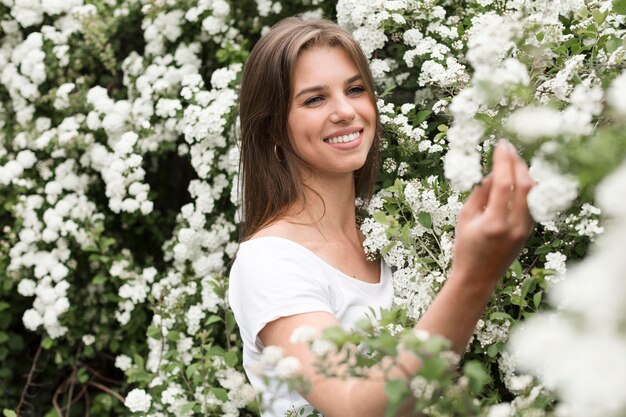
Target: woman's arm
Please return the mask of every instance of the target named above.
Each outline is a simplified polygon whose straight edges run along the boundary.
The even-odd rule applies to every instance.
[[[493,171],[480,187],[475,189],[460,213],[456,231],[455,255],[448,280],[416,327],[450,339],[454,350],[462,353],[500,278],[519,252],[531,229],[532,225],[526,202],[527,193],[533,187],[533,182],[524,163],[509,143],[501,141],[495,149]],[[281,318],[267,324],[259,334],[264,345],[276,345],[282,347],[287,355],[297,357],[301,362],[303,375],[312,382],[312,390],[304,396],[312,405],[327,417],[384,417],[387,401],[384,390],[385,378],[381,372],[373,371],[370,379],[349,379],[327,378],[316,374],[313,365],[315,359],[305,344],[293,344],[288,340],[294,330],[303,325],[312,326],[320,330],[340,324],[333,315],[325,312],[313,312]],[[398,360],[402,365],[402,369],[394,368],[386,374],[386,378],[406,378],[406,372],[413,374],[420,368],[419,360],[412,353],[404,352]],[[409,404],[404,410],[411,410]]]

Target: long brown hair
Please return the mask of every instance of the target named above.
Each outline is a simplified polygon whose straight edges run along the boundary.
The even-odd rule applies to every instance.
[[[299,175],[299,168],[308,166],[296,153],[288,136],[287,123],[291,105],[292,90],[296,61],[302,51],[315,46],[329,46],[342,48],[356,65],[376,112],[376,123],[374,140],[364,166],[355,171],[355,187],[357,196],[369,201],[373,190],[377,173],[380,149],[380,125],[372,74],[366,57],[352,35],[331,21],[320,19],[303,19],[299,17],[289,17],[276,24],[254,47],[244,67],[240,96],[241,144],[240,172],[242,176],[243,204],[241,231],[243,241],[262,228],[277,220],[295,203],[304,200],[304,190]]]

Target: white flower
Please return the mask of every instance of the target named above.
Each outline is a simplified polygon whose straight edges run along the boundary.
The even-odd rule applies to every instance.
[[[182,388],[179,384],[170,383],[167,389],[162,392],[161,397],[161,401],[165,404],[169,404],[174,405],[177,401],[183,394]]]
[[[280,359],[276,365],[275,371],[277,376],[284,379],[290,378],[296,375],[300,371],[301,367],[300,363],[298,359],[294,357],[285,357]]]
[[[133,148],[139,137],[135,132],[130,131],[123,134],[119,139],[114,148],[115,152],[121,155],[126,155],[132,152]]]
[[[92,334],[85,334],[87,335],[83,335],[82,340],[85,345],[88,346],[92,345],[96,340],[95,336]]]
[[[323,339],[316,339],[311,345],[311,351],[316,355],[322,357],[329,353],[336,351],[336,345],[331,342],[327,340]]]
[[[200,321],[205,317],[205,313],[200,305],[192,305],[188,310],[185,316],[185,321],[187,325],[187,330],[188,334],[193,335],[197,333],[200,328]]]
[[[539,222],[543,222],[553,220],[560,211],[567,209],[578,195],[578,183],[572,176],[561,173],[556,166],[541,158],[535,157],[531,164],[530,173],[533,178],[538,184],[532,188],[527,197],[530,211],[534,219]]]
[[[20,295],[27,297],[29,297],[35,294],[36,286],[36,282],[30,279],[23,279],[19,282],[17,290]]]
[[[121,354],[116,357],[115,362],[115,367],[123,371],[125,371],[131,368],[132,366],[132,359],[128,356],[124,354]]]
[[[479,182],[482,178],[480,159],[478,152],[472,151],[468,152],[460,149],[450,149],[445,156],[444,163],[444,169],[446,177],[450,180],[455,188],[460,191],[465,191],[470,190],[473,185]]]
[[[620,75],[613,80],[610,87],[607,92],[607,100],[612,107],[622,116],[626,116],[626,71]]]
[[[29,309],[24,312],[23,319],[24,326],[29,330],[34,331],[43,324],[43,318],[39,312],[34,309]]]
[[[623,197],[626,195],[626,160],[622,165],[604,179],[596,188],[596,199],[599,205],[606,214],[613,216],[622,216],[626,215],[626,198]]]
[[[505,121],[505,126],[522,140],[529,143],[543,137],[555,137],[562,133],[562,121],[561,114],[556,110],[546,106],[541,107],[531,106],[527,106],[513,112]]]
[[[142,412],[143,413],[148,412],[150,408],[152,400],[151,396],[142,389],[134,389],[129,392],[125,399],[125,403],[124,404],[131,412],[136,413]]]
[[[303,325],[296,328],[292,333],[289,339],[290,342],[294,344],[302,343],[306,343],[314,340],[317,334],[317,330],[314,326]]]
[[[283,349],[277,346],[267,346],[263,349],[262,356],[262,361],[267,364],[272,365],[276,364],[280,360],[283,358]]]
[[[566,268],[565,261],[568,259],[565,255],[557,251],[546,254],[546,262],[544,266],[545,269],[550,269],[555,270],[556,276],[546,277],[546,279],[552,282],[556,282],[561,279],[566,272]]]
[[[239,69],[239,67],[232,66],[227,68],[220,68],[216,70],[212,73],[210,82],[213,88],[218,89],[222,89],[228,87],[229,83],[235,80]]]
[[[32,151],[28,150],[23,150],[18,153],[16,157],[16,161],[25,169],[28,169],[34,166],[34,165],[37,161],[37,157],[36,156]]]
[[[501,403],[492,406],[489,408],[489,412],[487,416],[488,417],[508,417],[512,415],[513,409],[509,403]]]

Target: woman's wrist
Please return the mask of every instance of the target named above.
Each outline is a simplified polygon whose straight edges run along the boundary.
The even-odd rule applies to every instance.
[[[463,268],[457,268],[453,265],[449,273],[446,285],[454,287],[458,291],[464,292],[474,296],[483,295],[490,297],[494,292],[500,277],[485,271],[483,274],[462,269]]]

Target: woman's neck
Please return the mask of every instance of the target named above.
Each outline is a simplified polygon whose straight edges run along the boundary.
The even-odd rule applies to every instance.
[[[287,220],[308,226],[317,231],[321,240],[334,241],[354,240],[360,237],[356,226],[355,203],[355,189],[353,173],[338,175],[331,178],[322,178],[318,176],[308,176],[303,182],[306,186],[304,190],[306,201],[298,204],[291,210]]]

